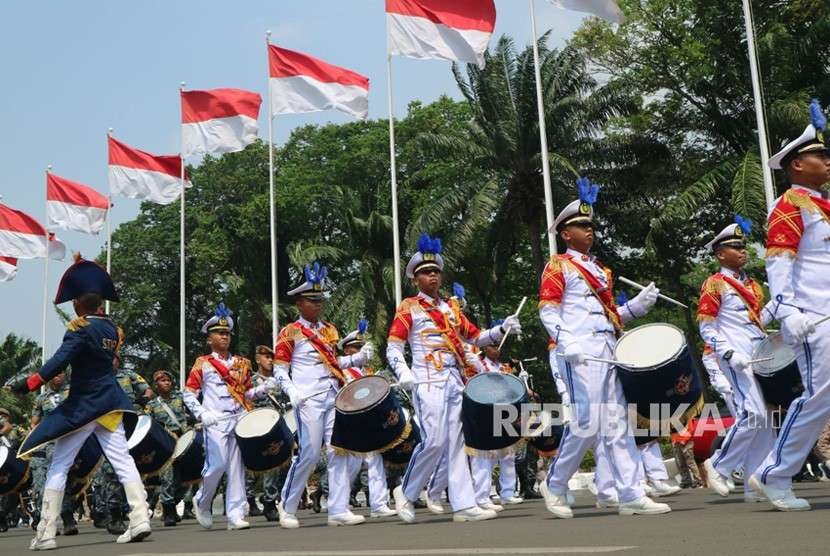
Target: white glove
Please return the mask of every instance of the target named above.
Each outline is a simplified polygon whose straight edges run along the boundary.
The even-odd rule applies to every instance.
[[[287,382],[282,384],[282,390],[288,397],[292,408],[296,409],[300,406],[303,401],[296,387],[290,382]]]
[[[407,368],[403,368],[398,374],[398,384],[402,389],[407,391],[411,391],[415,384],[415,378],[412,372]]]
[[[277,391],[279,386],[279,384],[275,377],[270,377],[266,379],[265,383],[264,383],[267,391]]]
[[[204,410],[200,416],[200,420],[203,426],[209,427],[218,423],[218,416],[214,413],[208,410]]]
[[[505,334],[521,335],[522,331],[520,322],[517,316],[511,315],[504,319],[504,321],[501,325],[501,331]]]
[[[563,354],[565,360],[569,363],[573,365],[580,365],[586,363],[586,357],[579,344],[575,342],[573,342],[566,347]]]
[[[660,290],[656,286],[654,282],[651,282],[637,295],[627,303],[628,308],[635,317],[640,317],[645,315],[653,306],[657,301]]]
[[[801,343],[807,336],[815,331],[815,327],[806,315],[802,313],[792,313],[781,321],[783,334],[791,343]]]
[[[368,362],[372,358],[374,354],[374,348],[372,344],[367,342],[361,349],[359,353],[364,357],[364,362]]]
[[[742,354],[734,351],[731,357],[727,363],[736,371],[741,372],[745,370],[749,365],[749,358]]]

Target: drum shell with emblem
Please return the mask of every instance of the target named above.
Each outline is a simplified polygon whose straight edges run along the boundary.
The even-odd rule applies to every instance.
[[[204,441],[203,434],[193,429],[182,434],[177,440],[173,456],[173,465],[177,480],[184,484],[189,484],[200,481],[205,460]]]
[[[419,426],[417,420],[406,408],[402,408],[405,420],[409,423],[409,427],[410,431],[401,442],[391,449],[383,452],[382,457],[385,463],[395,466],[404,466],[408,464],[411,458],[414,448],[420,443],[422,439]]]
[[[764,398],[767,404],[780,407],[785,410],[789,408],[790,404],[801,395],[804,390],[803,383],[794,352],[784,341],[781,332],[772,332],[758,345],[752,356],[752,360],[761,360],[773,357],[771,361],[758,361],[751,367],[758,382]]]
[[[698,414],[703,402],[703,384],[692,358],[683,331],[672,325],[664,323],[652,323],[635,328],[620,337],[614,351],[614,359],[619,362],[617,366],[617,375],[621,383],[628,404],[636,405],[639,428],[649,425],[661,429],[651,418],[652,404],[666,405],[669,412],[668,416],[661,408],[660,418],[666,419],[680,408],[685,408],[679,420],[684,424]],[[657,437],[654,436],[638,438],[638,444],[642,445]]]
[[[241,417],[234,428],[234,432],[241,454],[244,465],[250,471],[257,473],[273,470],[285,464],[291,457],[294,445],[294,436],[285,419],[277,410],[269,408],[259,408],[251,411]]]
[[[29,462],[18,458],[14,450],[6,446],[0,445],[0,496],[10,494],[24,490],[30,486],[32,481]]]
[[[392,392],[389,381],[378,375],[369,375],[352,381],[340,390],[335,401],[335,421],[331,439],[332,446],[345,451],[358,454],[380,453],[393,448],[396,443],[400,442],[408,430],[406,418],[397,398]]]
[[[558,450],[564,431],[564,426],[561,424],[548,424],[543,422],[537,428],[537,430],[529,431],[531,434],[527,437],[529,444],[536,448],[537,452],[544,457],[550,457]]]
[[[137,469],[142,476],[149,476],[157,474],[167,466],[173,455],[176,445],[176,438],[158,422],[148,415],[139,415],[133,424],[132,419],[125,420],[125,430],[127,434],[129,452],[136,464]]]
[[[529,401],[526,388],[522,380],[513,375],[497,372],[479,373],[472,377],[465,386],[462,403],[462,424],[466,449],[478,452],[499,451],[510,447],[521,440],[521,406]],[[514,410],[516,416],[515,420],[511,421],[512,427],[501,427],[499,422],[505,420]]]

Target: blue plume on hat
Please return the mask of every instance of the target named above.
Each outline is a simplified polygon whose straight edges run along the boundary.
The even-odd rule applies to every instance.
[[[431,238],[427,233],[423,233],[420,237],[417,246],[419,252],[423,253],[438,254],[442,254],[442,244],[440,238]]]
[[[459,282],[454,282],[452,286],[453,292],[453,296],[459,299],[465,299],[465,288]]]
[[[817,99],[813,99],[810,105],[811,120],[813,127],[820,131],[825,131],[827,124],[827,120]]]
[[[312,284],[319,284],[321,285],[326,278],[328,272],[327,267],[321,266],[319,262],[315,261],[312,266],[305,265],[304,270],[304,276],[306,281]]]
[[[625,291],[620,291],[618,295],[617,294],[616,302],[618,306],[622,306],[626,304],[629,300],[629,298]]]
[[[232,316],[234,313],[225,306],[224,302],[221,302],[215,311],[215,316],[222,318],[227,318]]]
[[[358,327],[358,333],[363,336],[366,332],[368,328],[368,324],[369,324],[367,319],[364,318],[359,320]]]
[[[592,206],[597,200],[599,189],[599,185],[593,183],[586,177],[581,177],[576,180],[579,196],[579,200]]]
[[[743,232],[747,235],[751,233],[752,226],[752,222],[747,218],[745,218],[739,214],[735,214],[735,221]]]

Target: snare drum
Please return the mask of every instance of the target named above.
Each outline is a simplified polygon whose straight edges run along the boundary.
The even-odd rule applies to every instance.
[[[389,381],[380,375],[369,375],[352,381],[339,391],[335,401],[336,412],[331,444],[334,448],[356,454],[382,453],[396,446],[409,434],[409,428],[398,399],[392,392]]]
[[[0,445],[0,496],[18,492],[27,488],[31,483],[31,475],[29,462],[17,458],[15,451],[5,446]]]
[[[203,435],[194,430],[189,430],[184,433],[177,439],[175,449],[172,457],[174,470],[176,474],[178,481],[184,484],[191,484],[201,480],[201,475],[205,460],[204,444]]]
[[[139,415],[133,429],[128,438],[128,445],[129,451],[135,462],[139,473],[143,476],[149,476],[157,474],[165,468],[171,460],[176,446],[176,438],[159,423],[147,415]]]
[[[465,449],[469,454],[483,456],[498,456],[521,440],[521,405],[528,402],[527,389],[522,380],[510,374],[492,372],[476,374],[467,383],[464,389],[462,404],[462,424],[465,441]],[[512,427],[502,427],[501,423],[510,407],[514,408],[516,417],[511,423]]]
[[[294,443],[293,433],[289,429],[285,419],[276,410],[269,408],[260,408],[249,412],[240,418],[235,427],[234,431],[245,467],[251,472],[266,472],[280,467],[290,459]]]
[[[636,405],[638,416],[638,426],[643,429],[655,424],[651,420],[651,404],[668,404],[668,415],[661,411],[660,418],[667,418],[682,406],[687,406],[680,419],[683,424],[700,413],[704,401],[702,382],[691,357],[683,332],[672,324],[654,323],[637,327],[626,333],[618,340],[613,357],[620,363],[617,367],[617,373],[628,403]],[[642,438],[641,443],[649,442]]]
[[[772,332],[758,346],[752,356],[752,360],[772,358],[772,360],[753,363],[752,368],[760,387],[765,400],[770,406],[779,406],[786,410],[794,400],[798,398],[804,390],[803,384],[796,360],[796,355],[790,346],[785,343],[781,332]]]

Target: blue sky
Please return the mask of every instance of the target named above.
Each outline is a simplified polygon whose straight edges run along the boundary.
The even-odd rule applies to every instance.
[[[34,0],[5,4],[0,22],[0,119],[6,139],[0,153],[0,194],[3,202],[43,221],[45,210],[45,168],[52,163],[54,172],[107,192],[106,131],[111,126],[117,139],[157,154],[171,154],[179,151],[179,81],[186,81],[188,88],[239,87],[266,94],[265,30],[271,29],[273,43],[312,54],[370,77],[370,118],[387,117],[383,0],[318,0],[292,1],[148,0],[140,2]],[[13,282],[0,283],[0,338],[10,332],[40,340],[43,296],[43,260],[20,261],[18,275]],[[447,62],[396,58],[394,64],[396,114],[400,115],[413,98],[429,102],[444,94],[459,96]],[[510,34],[520,46],[531,41],[528,1],[496,0],[498,15],[496,34]],[[538,32],[553,29],[551,44],[558,47],[576,30],[584,16],[552,7],[544,0],[536,0]],[[347,121],[347,116],[331,112],[311,115],[279,117],[275,122],[275,137],[281,143],[297,125]],[[92,258],[103,248],[105,237],[56,230],[69,248]],[[116,197],[112,217],[114,227],[138,214],[139,201]],[[50,352],[59,344],[63,327],[50,305],[47,320],[47,345]],[[61,274],[69,263],[68,259],[51,263],[47,289],[52,297]],[[260,123],[261,137],[268,133],[264,117]]]

